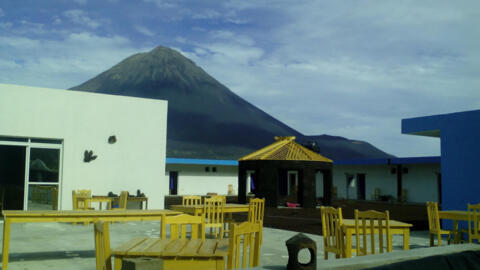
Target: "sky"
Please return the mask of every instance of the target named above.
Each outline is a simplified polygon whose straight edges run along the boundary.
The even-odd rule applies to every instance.
[[[160,45],[176,49],[238,95],[293,128],[306,135],[326,134],[366,141],[393,155],[404,157],[440,155],[440,139],[401,134],[401,120],[407,118],[480,109],[480,1],[414,0],[318,0],[272,1],[250,0],[232,1],[170,0],[1,0],[0,5],[0,83],[66,89],[80,84],[106,70],[132,54],[149,51]]]

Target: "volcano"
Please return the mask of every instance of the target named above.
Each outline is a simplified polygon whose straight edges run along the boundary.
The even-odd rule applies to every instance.
[[[332,159],[379,158],[392,156],[367,143],[329,135],[313,136],[305,136],[238,96],[203,70],[192,61],[173,49],[160,46],[147,53],[137,53],[125,59],[108,70],[82,84],[71,88],[73,90],[156,99],[168,100],[167,145],[167,157],[210,159],[237,159],[273,142],[275,136],[296,136],[298,142],[314,146],[322,154]]]

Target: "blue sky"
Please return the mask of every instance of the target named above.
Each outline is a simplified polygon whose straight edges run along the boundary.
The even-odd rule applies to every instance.
[[[56,88],[67,88],[80,84],[112,66],[131,54],[148,51],[159,45],[177,49],[234,92],[278,119],[307,135],[330,134],[369,142],[385,151],[398,156],[414,156],[437,155],[441,152],[439,139],[401,134],[401,119],[405,118],[469,110],[480,109],[480,1],[448,1],[444,0],[406,1],[391,0],[271,1],[247,0],[240,1],[90,0],[2,0],[0,4],[0,83],[6,83]]]

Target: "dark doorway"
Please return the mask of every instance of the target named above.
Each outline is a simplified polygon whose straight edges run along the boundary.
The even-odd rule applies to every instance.
[[[18,146],[0,145],[0,199],[4,205],[3,208],[9,210],[24,210],[24,199],[25,177],[25,165],[26,147],[22,146]]]
[[[365,200],[366,196],[366,187],[365,178],[365,174],[357,174],[357,200]]]
[[[178,193],[178,172],[176,171],[171,171],[169,175],[169,194],[172,195],[177,195]]]

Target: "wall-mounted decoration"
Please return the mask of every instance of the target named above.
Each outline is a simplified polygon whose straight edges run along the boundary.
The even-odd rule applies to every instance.
[[[113,135],[108,138],[108,142],[109,144],[113,144],[117,142],[117,139],[115,135]]]
[[[89,150],[85,150],[84,155],[84,162],[88,162],[87,163],[91,161],[96,159],[97,157],[97,155],[94,155],[92,150],[88,151]]]

